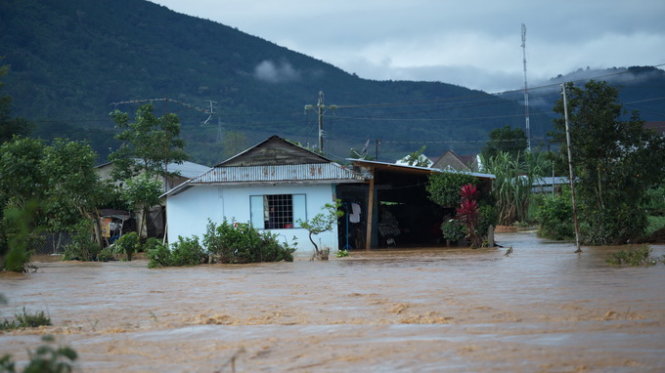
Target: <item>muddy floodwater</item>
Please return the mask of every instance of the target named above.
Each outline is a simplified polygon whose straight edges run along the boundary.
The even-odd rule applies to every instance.
[[[267,263],[252,265],[212,265],[148,270],[146,261],[103,263],[56,262],[38,263],[39,271],[26,275],[0,275],[0,291],[10,302],[0,308],[0,317],[8,318],[25,307],[29,312],[47,310],[54,326],[0,333],[0,355],[11,352],[20,363],[27,361],[26,349],[37,347],[42,334],[54,334],[58,342],[72,346],[80,354],[79,370],[99,372],[198,372],[233,371],[232,359],[237,372],[582,372],[665,372],[665,265],[633,268],[612,268],[604,262],[614,247],[587,248],[578,257],[572,244],[539,240],[533,233],[497,234],[497,243],[513,247],[513,254],[505,256],[505,249],[432,249],[353,252],[350,257],[321,262]],[[653,256],[665,255],[664,245],[653,245]]]

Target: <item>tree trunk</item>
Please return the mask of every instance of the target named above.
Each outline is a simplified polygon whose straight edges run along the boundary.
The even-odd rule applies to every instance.
[[[312,233],[310,231],[309,236],[309,238],[313,245],[314,245],[316,254],[319,254],[319,250],[317,245],[313,239],[312,237]]]

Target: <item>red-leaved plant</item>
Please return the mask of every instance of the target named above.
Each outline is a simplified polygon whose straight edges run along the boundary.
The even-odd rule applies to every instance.
[[[479,247],[481,243],[478,235],[476,231],[476,227],[479,215],[478,205],[476,198],[478,191],[476,186],[472,184],[467,184],[462,186],[460,190],[461,202],[456,211],[458,219],[463,223],[464,223],[467,229],[467,233],[472,247]]]

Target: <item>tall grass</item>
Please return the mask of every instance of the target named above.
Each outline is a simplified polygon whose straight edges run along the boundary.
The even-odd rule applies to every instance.
[[[40,311],[36,313],[32,314],[28,313],[23,307],[22,313],[17,313],[14,320],[6,320],[0,321],[0,330],[9,330],[21,328],[25,328],[43,326],[47,326],[51,325],[51,319],[44,311]]]

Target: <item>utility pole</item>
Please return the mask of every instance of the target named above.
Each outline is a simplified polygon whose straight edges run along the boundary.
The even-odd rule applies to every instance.
[[[576,249],[575,253],[583,253],[580,247],[579,232],[579,224],[577,216],[576,201],[576,197],[574,183],[574,176],[572,159],[570,135],[568,113],[567,104],[566,87],[565,83],[561,83],[562,91],[564,111],[564,116],[566,136],[567,149],[569,172],[569,181],[571,189],[571,194],[573,214],[573,218],[576,241]]]
[[[524,95],[525,117],[525,122],[527,142],[527,150],[531,153],[531,138],[529,118],[529,102],[528,95],[527,72],[526,47],[526,25],[522,23],[521,27],[522,33],[522,42],[521,46],[523,50],[523,61],[524,83]]]
[[[326,106],[324,103],[324,95],[323,91],[319,91],[319,95],[318,100],[316,106],[318,121],[318,149],[322,154],[324,150],[324,145],[323,138],[325,137],[325,133],[323,128],[324,122],[324,115],[327,109],[334,109],[338,106],[334,105],[330,105]],[[314,105],[305,105],[305,111],[312,110],[314,109]]]

